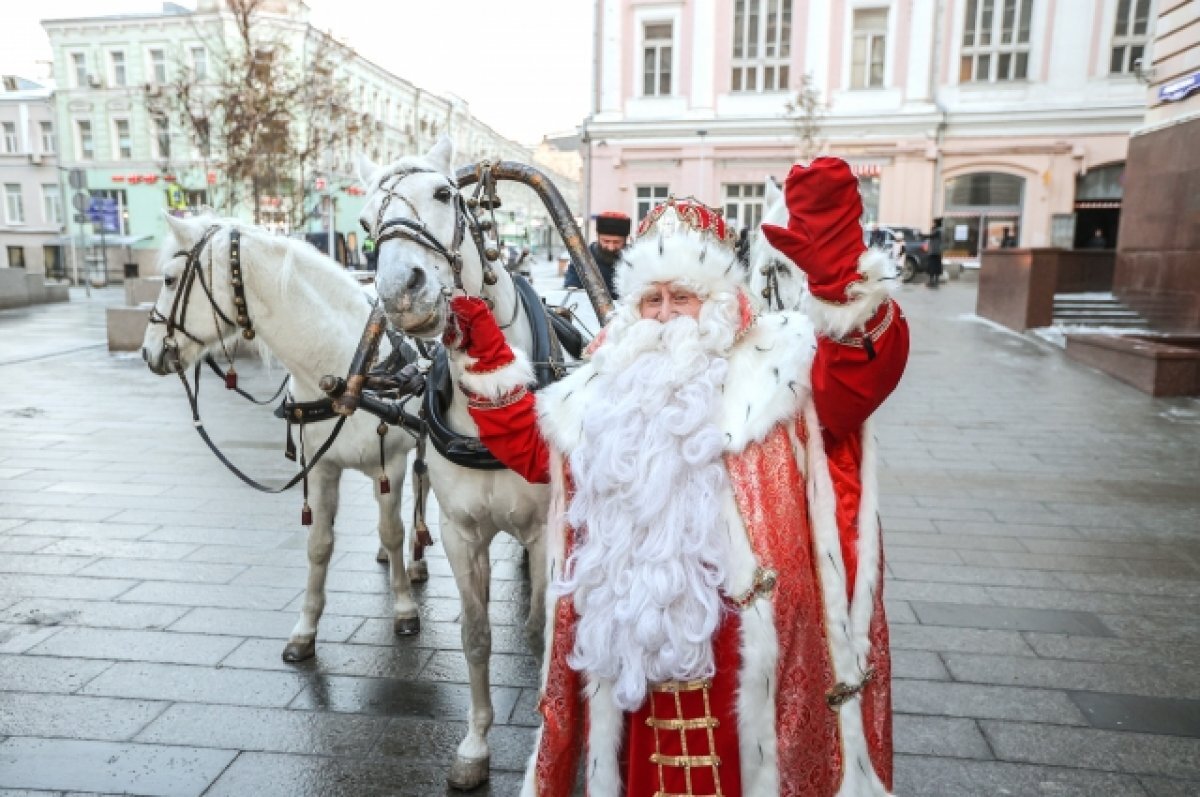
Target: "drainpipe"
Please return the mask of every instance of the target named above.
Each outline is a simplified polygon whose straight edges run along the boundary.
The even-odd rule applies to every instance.
[[[942,192],[943,148],[947,123],[947,113],[938,96],[942,42],[943,20],[945,12],[945,0],[936,0],[934,15],[933,46],[928,88],[929,97],[937,109],[938,115],[935,143],[935,166],[931,204],[931,220],[939,215],[940,196]]]

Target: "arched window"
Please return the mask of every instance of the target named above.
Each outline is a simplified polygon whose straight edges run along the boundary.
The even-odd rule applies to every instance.
[[[1020,246],[1020,223],[1025,179],[1008,174],[991,172],[977,172],[947,180],[945,185],[943,233],[945,256],[977,257],[982,249]]]

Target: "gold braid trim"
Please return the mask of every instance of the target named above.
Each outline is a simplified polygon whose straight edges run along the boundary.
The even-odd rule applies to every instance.
[[[865,346],[864,339],[869,338],[872,343],[879,340],[887,331],[895,320],[896,304],[890,299],[886,299],[887,309],[884,319],[873,329],[840,338],[833,338],[834,342],[844,345],[860,348]]]
[[[496,399],[492,399],[468,390],[460,384],[459,388],[466,396],[468,400],[468,407],[474,409],[488,410],[505,408],[519,402],[528,394],[527,386],[521,385]]]

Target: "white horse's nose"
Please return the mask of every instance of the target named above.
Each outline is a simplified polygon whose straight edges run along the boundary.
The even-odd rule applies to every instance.
[[[424,286],[427,280],[425,272],[423,268],[419,266],[413,266],[409,277],[406,283],[406,289],[409,291],[418,291]]]

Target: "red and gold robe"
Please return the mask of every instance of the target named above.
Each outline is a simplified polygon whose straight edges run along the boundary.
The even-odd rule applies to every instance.
[[[628,714],[613,706],[608,686],[568,666],[577,616],[570,597],[548,597],[546,642],[539,709],[544,720],[521,794],[568,797],[582,763],[589,797],[720,794],[729,797],[853,797],[890,794],[892,781],[890,660],[882,594],[883,559],[877,510],[876,455],[868,418],[897,384],[908,355],[908,328],[896,303],[884,298],[881,304],[857,309],[866,332],[835,340],[818,333],[808,316],[798,313],[765,314],[742,333],[731,351],[718,426],[727,436],[724,457],[730,489],[721,499],[722,512],[734,534],[724,593],[728,610],[713,640],[718,672],[709,683],[652,690],[640,711]],[[558,579],[577,535],[563,520],[572,489],[566,461],[582,435],[582,419],[590,400],[590,363],[535,397],[514,381],[511,390],[502,389],[504,374],[488,374],[487,388],[493,400],[474,396],[471,409],[482,439],[497,457],[532,481],[551,481],[553,494],[547,541],[550,579]],[[479,386],[464,376],[463,389],[476,393]],[[524,363],[516,363],[511,373],[525,373]]]

